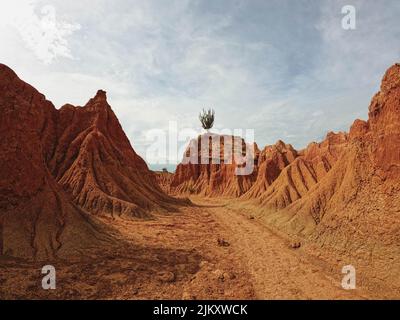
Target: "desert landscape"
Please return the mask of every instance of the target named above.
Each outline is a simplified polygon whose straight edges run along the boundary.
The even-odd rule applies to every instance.
[[[65,105],[58,109],[32,86],[20,79],[13,70],[1,63],[0,68],[0,299],[400,299],[400,64],[394,64],[384,73],[380,90],[370,101],[368,121],[355,120],[348,132],[329,132],[323,141],[311,143],[301,151],[282,141],[260,148],[254,143],[252,156],[244,154],[247,142],[233,143],[233,139],[207,132],[191,142],[198,146],[201,140],[209,141],[207,150],[198,147],[195,158],[209,158],[208,163],[199,161],[179,163],[174,173],[163,171],[152,172],[133,148],[107,100],[106,91],[100,90],[83,106]],[[219,153],[220,161],[215,163],[213,149],[230,150],[230,157],[239,154],[255,164],[251,175],[236,175],[236,161],[226,162],[225,150]],[[57,270],[57,290],[43,290],[41,267],[52,264]],[[351,291],[342,287],[342,267],[352,264],[356,271],[357,287]]]

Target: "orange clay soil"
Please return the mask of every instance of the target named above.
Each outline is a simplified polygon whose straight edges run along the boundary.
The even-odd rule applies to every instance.
[[[120,240],[119,244],[105,248],[101,252],[94,251],[74,262],[64,260],[46,261],[57,268],[57,289],[48,291],[41,289],[41,275],[40,270],[43,264],[3,258],[0,265],[0,298],[6,299],[23,298],[70,299],[246,299],[358,299],[385,297],[385,291],[369,293],[362,289],[347,291],[341,288],[341,267],[331,272],[324,263],[301,249],[293,249],[286,240],[276,235],[249,215],[228,207],[234,200],[196,198],[192,198],[193,206],[181,207],[180,212],[172,215],[155,215],[155,220],[137,221],[115,218],[102,218],[104,222],[113,224],[118,231],[113,235]]]

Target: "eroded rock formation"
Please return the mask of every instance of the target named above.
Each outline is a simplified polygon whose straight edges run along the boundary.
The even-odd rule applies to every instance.
[[[212,134],[207,133],[191,141],[184,156],[185,161],[178,165],[171,181],[171,192],[183,194],[197,194],[207,196],[239,196],[248,191],[256,178],[256,168],[249,168],[251,174],[239,175],[237,170],[245,170],[246,163],[256,164],[259,153],[257,145],[247,145],[242,138]]]
[[[197,194],[201,189],[205,195],[226,194],[230,196],[237,196],[260,209],[262,220],[272,227],[287,235],[301,238],[307,243],[327,250],[326,260],[342,257],[338,261],[351,264],[363,272],[362,277],[377,285],[384,283],[396,291],[400,286],[400,64],[396,64],[387,70],[383,78],[380,91],[373,97],[369,109],[368,121],[356,120],[348,133],[329,133],[322,143],[312,143],[303,150],[297,151],[282,142],[264,148],[256,162],[256,175],[247,179],[242,177],[247,183],[244,189],[237,188],[237,178],[223,170],[217,170],[219,179],[210,180],[212,168],[199,165],[179,166],[173,180],[175,189],[185,193],[189,185],[194,187]],[[225,192],[233,189],[241,192]]]
[[[80,250],[106,238],[101,232],[98,225],[89,218],[88,214],[74,204],[66,193],[52,176],[46,164],[46,149],[55,145],[55,125],[53,121],[56,113],[54,106],[41,94],[32,87],[19,79],[13,71],[4,65],[0,65],[0,147],[0,216],[1,254],[29,258],[34,257],[38,259],[59,256],[74,255]]]
[[[67,104],[59,110],[38,91],[20,79],[11,69],[4,65],[0,65],[0,150],[0,254],[37,259],[78,254],[81,250],[111,239],[103,230],[103,225],[91,218],[91,214],[138,217],[143,216],[153,209],[170,209],[175,200],[165,194],[157,185],[154,174],[148,169],[144,161],[134,152],[117,119],[107,102],[105,92],[101,91],[83,107],[75,107]]]
[[[162,192],[156,181],[154,173],[149,170],[145,162],[135,153],[118,120],[107,102],[105,92],[99,90],[94,98],[90,99],[84,107],[77,107],[70,105],[65,105],[57,112],[56,143],[53,149],[49,150],[48,167],[56,179],[72,197],[75,203],[92,214],[107,213],[113,216],[119,215],[144,216],[151,210],[163,208],[168,209],[173,199]]]

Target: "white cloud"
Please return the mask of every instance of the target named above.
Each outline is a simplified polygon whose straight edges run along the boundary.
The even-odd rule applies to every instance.
[[[16,29],[28,49],[32,51],[39,60],[46,64],[50,64],[56,57],[73,58],[68,45],[67,37],[80,28],[79,24],[73,24],[57,19],[55,6],[47,5],[38,8],[37,1],[31,0],[12,0],[1,4],[0,19],[0,29],[3,33],[6,28],[10,26]]]
[[[176,120],[181,128],[188,127],[199,128],[197,116],[200,109],[210,107],[216,109],[216,127],[221,128],[254,128],[259,147],[281,139],[300,147],[325,135],[328,130],[346,130],[356,116],[365,118],[369,100],[378,87],[383,72],[400,57],[400,26],[397,21],[400,13],[400,1],[353,0],[358,13],[357,31],[344,31],[341,27],[341,7],[346,1],[241,1],[155,0],[140,1],[114,0],[50,1],[57,14],[39,12],[49,1],[22,1],[1,3],[0,18],[0,58],[26,80],[36,87],[58,106],[67,102],[82,105],[100,88],[107,91],[110,103],[120,120],[136,151],[143,156],[150,141],[145,141],[146,132],[154,128],[167,128],[169,120]],[[22,38],[21,31],[28,25],[33,27]],[[15,12],[24,21],[15,26]],[[41,32],[44,28],[48,31],[44,37]]]

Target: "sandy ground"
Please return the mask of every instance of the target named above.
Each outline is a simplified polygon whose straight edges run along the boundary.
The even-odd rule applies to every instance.
[[[214,207],[210,207],[208,211],[214,217],[234,249],[233,259],[246,270],[250,273],[253,286],[257,299],[362,299],[367,297],[356,290],[345,290],[340,286],[343,275],[340,268],[336,275],[328,274],[323,263],[316,262],[315,258],[307,255],[301,248],[293,249],[291,243],[281,238],[254,219],[250,211],[246,215],[241,210],[235,211],[232,206],[226,207],[227,200],[214,200]],[[197,198],[197,204],[205,201]]]
[[[180,207],[180,212],[169,215],[156,216],[154,220],[142,221],[134,221],[105,219],[115,226],[121,240],[117,246],[95,251],[79,261],[53,261],[33,263],[3,258],[0,262],[0,299],[44,298],[53,299],[283,299],[360,299],[368,297],[357,290],[347,291],[341,288],[342,275],[339,271],[336,276],[325,272],[323,264],[317,263],[300,248],[295,250],[283,239],[279,237],[248,215],[225,207],[228,200],[193,198],[194,207]],[[57,270],[56,290],[43,290],[41,286],[42,275],[41,268],[45,264],[52,264]]]

